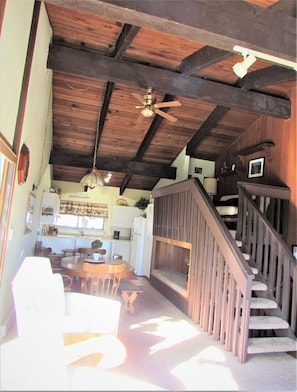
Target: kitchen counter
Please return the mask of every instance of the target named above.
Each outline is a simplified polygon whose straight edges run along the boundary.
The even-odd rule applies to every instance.
[[[130,237],[120,237],[119,239],[115,239],[111,236],[90,235],[84,235],[66,234],[60,233],[62,234],[52,235],[42,235],[41,238],[47,237],[48,238],[66,238],[77,239],[90,240],[99,239],[103,241],[130,241]]]
[[[52,253],[59,254],[63,253],[63,249],[76,249],[82,247],[91,247],[91,242],[95,239],[100,239],[103,243],[102,248],[106,250],[106,257],[111,258],[113,254],[117,254],[122,255],[125,260],[129,262],[130,256],[130,242],[131,242],[129,237],[120,237],[120,239],[115,239],[111,236],[105,235],[106,236],[94,235],[79,235],[64,233],[59,233],[56,235],[42,235],[40,239],[42,243],[42,247],[52,247]]]

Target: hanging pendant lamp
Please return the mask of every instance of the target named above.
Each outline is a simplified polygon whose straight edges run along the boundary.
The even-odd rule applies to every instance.
[[[95,142],[94,152],[93,163],[92,172],[87,174],[81,179],[80,184],[91,189],[93,189],[96,187],[105,185],[103,180],[99,175],[98,177],[96,166],[95,168],[96,162],[96,155],[98,147],[98,143],[99,129],[97,125],[96,141]]]

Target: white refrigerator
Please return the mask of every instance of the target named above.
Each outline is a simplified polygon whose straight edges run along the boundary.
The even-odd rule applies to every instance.
[[[149,278],[150,274],[152,243],[153,211],[153,204],[149,204],[147,208],[147,217],[138,217],[134,218],[134,219],[131,231],[131,243],[130,260],[130,264],[133,265],[135,275],[142,276],[146,276]]]

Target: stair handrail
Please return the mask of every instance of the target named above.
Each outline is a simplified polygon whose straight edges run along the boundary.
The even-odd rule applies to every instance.
[[[297,277],[297,261],[281,236],[272,225],[265,215],[256,204],[253,198],[256,189],[253,185],[249,187],[243,186],[238,182],[239,197],[238,222],[236,234],[236,238],[242,241],[244,250],[251,255],[251,261],[255,262],[256,266],[263,277],[268,287],[268,293],[269,297],[276,301],[280,309],[280,316],[289,323],[291,330],[295,337],[297,336],[297,301],[296,297]],[[261,188],[264,196],[270,193],[273,187],[257,187],[257,195],[261,196]],[[275,192],[279,195],[289,195],[288,189],[284,188],[284,194],[280,193],[279,187]]]

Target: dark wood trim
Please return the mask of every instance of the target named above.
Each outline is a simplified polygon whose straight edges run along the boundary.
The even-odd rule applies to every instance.
[[[35,44],[39,17],[41,5],[41,1],[36,1],[34,5],[33,15],[32,20],[30,33],[27,52],[24,71],[23,76],[20,99],[19,104],[14,136],[13,145],[13,151],[18,153],[20,147],[21,139],[24,117],[27,98],[31,69],[33,58]]]
[[[1,0],[0,3],[0,37],[1,35],[2,27],[4,16],[5,8],[6,4],[6,0]]]
[[[258,151],[267,150],[267,149],[275,146],[275,143],[272,141],[264,141],[262,142],[257,144],[240,150],[234,155],[237,156],[243,156],[251,154]]]

